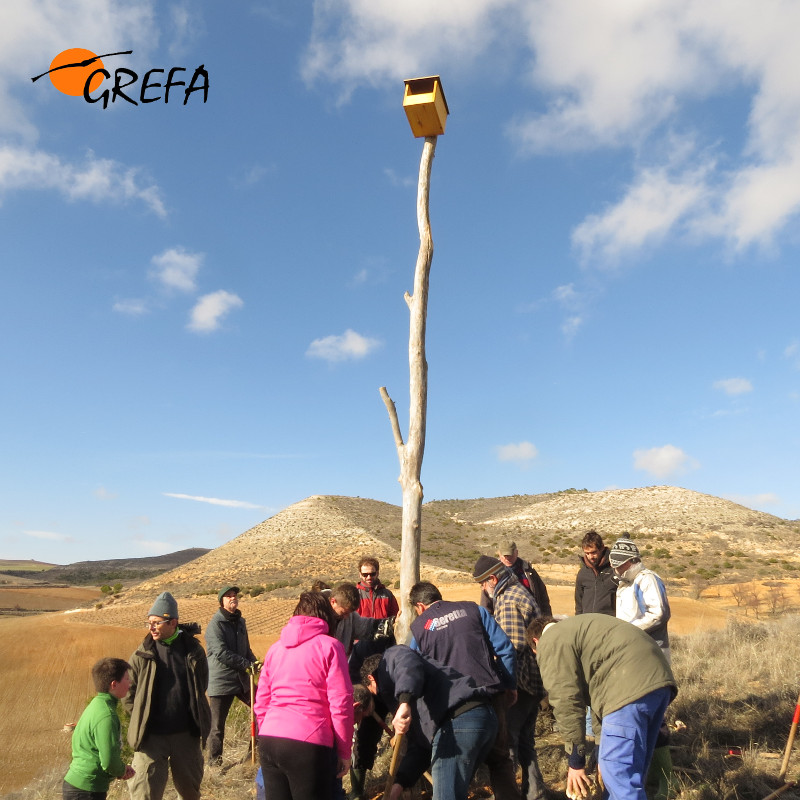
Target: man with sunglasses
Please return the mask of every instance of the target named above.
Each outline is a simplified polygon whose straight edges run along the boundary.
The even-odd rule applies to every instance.
[[[357,586],[360,597],[360,606],[358,611],[360,616],[375,619],[384,619],[394,617],[399,613],[399,607],[396,599],[390,590],[379,581],[379,563],[377,558],[369,556],[361,559],[359,563],[360,580]]]
[[[130,689],[122,703],[130,714],[128,741],[134,751],[132,765],[136,773],[129,786],[131,800],[162,800],[169,771],[176,791],[183,800],[199,800],[204,768],[202,750],[210,731],[211,715],[206,695],[208,684],[208,665],[204,649],[196,637],[201,627],[195,623],[179,624],[177,602],[169,592],[162,592],[148,612],[147,622],[148,634],[129,660]]]
[[[390,620],[381,635],[371,640],[361,640],[355,646],[349,660],[351,676],[355,681],[360,680],[360,668],[365,659],[371,655],[381,653],[395,643],[391,628],[394,619],[400,610],[394,594],[379,581],[379,560],[372,556],[361,557],[358,564],[360,579],[357,585],[360,601],[358,613],[361,618],[380,620]],[[353,756],[353,765],[350,772],[351,789],[347,800],[359,800],[365,796],[364,785],[367,771],[373,767],[378,745],[385,730],[374,717],[366,717],[358,729]],[[385,717],[388,710],[380,698],[376,698],[375,713],[380,717]]]

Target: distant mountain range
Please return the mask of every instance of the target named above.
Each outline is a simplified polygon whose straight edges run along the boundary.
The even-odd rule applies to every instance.
[[[38,562],[25,562],[0,560],[0,583],[11,583],[11,577],[16,585],[48,585],[61,584],[98,586],[104,584],[122,583],[123,587],[129,584],[164,573],[195,559],[209,552],[208,548],[190,548],[165,555],[149,557],[76,562],[68,565],[51,565]]]

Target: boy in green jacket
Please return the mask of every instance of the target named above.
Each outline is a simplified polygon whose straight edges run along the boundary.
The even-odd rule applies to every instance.
[[[126,661],[116,658],[103,658],[92,667],[93,682],[98,693],[90,702],[79,719],[72,736],[72,760],[62,786],[63,800],[105,800],[110,783],[115,778],[129,779],[135,772],[130,765],[124,765],[121,759],[120,721],[117,712],[117,701],[127,694],[130,684],[129,665]]]

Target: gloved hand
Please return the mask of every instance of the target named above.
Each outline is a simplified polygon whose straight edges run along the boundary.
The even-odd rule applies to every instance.
[[[394,628],[395,618],[391,617],[379,621],[375,631],[374,638],[375,640],[393,638],[394,634]]]

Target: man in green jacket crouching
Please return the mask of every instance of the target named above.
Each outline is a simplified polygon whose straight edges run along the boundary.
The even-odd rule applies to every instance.
[[[585,769],[585,708],[591,706],[595,737],[599,739],[598,769],[612,800],[646,800],[644,784],[659,728],[667,708],[677,693],[676,683],[668,663],[653,639],[635,626],[607,615],[589,613],[558,622],[552,617],[537,618],[528,627],[527,636],[536,654],[544,685],[568,753],[567,797],[581,797],[589,795],[590,785]]]

